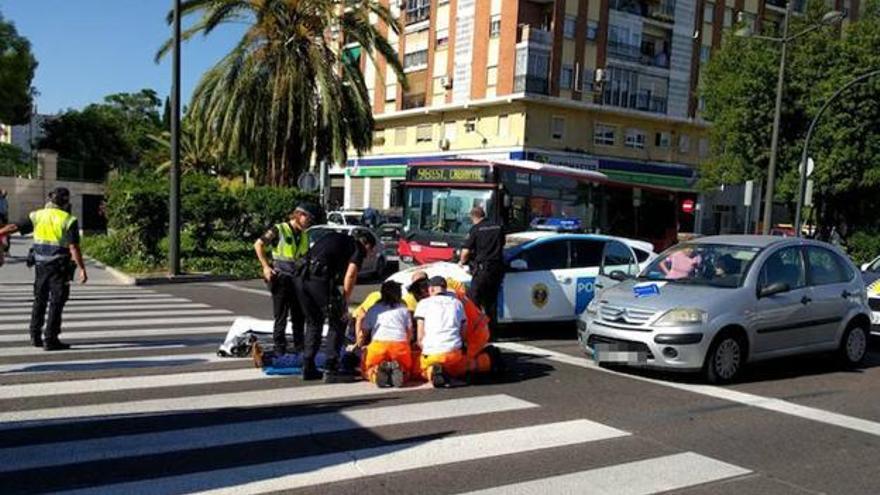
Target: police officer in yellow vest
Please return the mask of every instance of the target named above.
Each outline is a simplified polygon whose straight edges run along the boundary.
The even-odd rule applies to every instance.
[[[304,326],[305,318],[296,296],[295,280],[301,265],[296,262],[305,257],[309,249],[309,239],[306,231],[311,225],[317,213],[317,208],[308,204],[300,204],[290,214],[287,222],[277,224],[268,229],[255,243],[255,250],[262,267],[263,277],[269,287],[272,294],[274,321],[273,336],[276,354],[280,355],[287,351],[287,341],[285,332],[289,315],[292,329],[294,352],[302,352],[304,344]],[[267,245],[272,248],[272,264],[270,264],[266,254]]]
[[[23,235],[33,232],[33,246],[32,251],[36,274],[34,288],[34,298],[30,329],[31,345],[50,351],[69,349],[70,345],[61,342],[58,337],[61,331],[62,312],[69,295],[69,283],[73,277],[73,260],[80,271],[80,282],[85,284],[88,278],[79,247],[79,226],[76,218],[70,214],[70,193],[68,189],[60,187],[53,190],[49,195],[49,201],[44,208],[30,213],[26,220],[0,228],[0,235],[17,232]]]

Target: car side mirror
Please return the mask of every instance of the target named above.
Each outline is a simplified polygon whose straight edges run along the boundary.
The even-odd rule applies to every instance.
[[[789,285],[785,283],[778,282],[769,285],[760,289],[759,293],[759,297],[763,298],[770,297],[777,294],[788,292],[791,290]]]
[[[611,279],[620,282],[624,281],[632,277],[623,271],[618,270],[614,270],[607,276]]]
[[[510,268],[517,271],[523,271],[528,270],[528,264],[525,260],[521,259],[516,259],[510,262]]]
[[[870,263],[865,263],[861,265],[860,270],[863,272],[867,272],[870,267]]]

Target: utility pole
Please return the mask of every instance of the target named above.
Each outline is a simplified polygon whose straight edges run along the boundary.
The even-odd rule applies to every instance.
[[[181,0],[174,0],[172,81],[171,98],[171,153],[169,219],[169,271],[171,276],[180,275],[180,203],[180,80],[181,34]]]

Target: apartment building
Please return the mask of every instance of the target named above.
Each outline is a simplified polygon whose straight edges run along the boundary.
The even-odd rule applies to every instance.
[[[399,207],[399,186],[409,162],[448,156],[466,156],[507,159],[527,159],[604,172],[610,177],[633,184],[636,198],[640,186],[696,195],[697,164],[708,156],[707,122],[701,118],[702,103],[697,92],[701,69],[721,42],[723,32],[739,19],[760,33],[775,29],[784,14],[784,0],[395,0],[387,4],[400,23],[400,35],[380,26],[400,54],[409,84],[405,90],[382,61],[375,65],[354,46],[346,47],[363,69],[377,123],[372,152],[334,169],[335,199],[347,207]],[[849,10],[855,20],[860,0],[836,0],[836,7]]]

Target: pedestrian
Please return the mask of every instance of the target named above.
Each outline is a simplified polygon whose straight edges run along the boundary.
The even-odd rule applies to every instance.
[[[44,208],[31,212],[27,218],[15,224],[10,224],[0,229],[0,235],[18,232],[23,235],[33,232],[33,245],[28,264],[33,263],[35,267],[34,297],[30,327],[30,338],[32,346],[41,347],[47,351],[52,351],[69,349],[70,345],[60,342],[63,308],[68,299],[70,290],[69,283],[73,278],[75,266],[79,268],[81,284],[86,284],[88,277],[79,246],[80,241],[78,221],[70,212],[70,192],[66,188],[58,187],[49,194],[49,201]]]
[[[301,353],[304,348],[304,334],[305,316],[297,298],[296,281],[302,262],[309,250],[309,239],[307,231],[316,215],[316,207],[303,203],[290,212],[287,221],[275,225],[268,229],[254,244],[257,257],[261,265],[263,278],[271,291],[274,322],[273,333],[274,349],[277,357],[286,353],[288,345],[286,331],[289,318],[292,331],[294,352]],[[272,259],[271,266],[266,254],[267,246],[271,247]]]
[[[324,350],[326,358],[323,377],[325,382],[349,381],[352,377],[339,370],[339,355],[345,328],[345,313],[363,261],[376,246],[373,238],[365,234],[348,235],[332,232],[321,237],[311,248],[305,260],[302,276],[298,279],[297,292],[306,321],[302,376],[304,380],[314,380],[322,377],[315,364],[315,358],[321,345],[323,324],[327,320],[328,328]]]
[[[473,225],[464,244],[459,263],[463,266],[470,264],[472,273],[472,280],[467,295],[489,316],[490,333],[493,340],[497,333],[497,297],[504,275],[503,253],[504,239],[504,233],[501,226],[487,220],[485,211],[482,207],[476,206],[470,212],[470,217]]]
[[[468,366],[466,356],[463,350],[463,332],[466,322],[466,318],[463,305],[456,297],[448,292],[446,279],[436,275],[429,280],[429,289],[430,297],[419,302],[415,312],[419,347],[421,351],[420,366],[422,377],[432,383],[435,388],[451,386],[466,375]]]
[[[413,367],[411,342],[413,334],[412,321],[409,311],[401,300],[401,285],[393,281],[386,281],[380,288],[381,299],[368,310],[364,318],[359,321],[357,342],[360,347],[366,347],[361,367],[363,377],[379,387],[402,387]]]
[[[4,225],[8,223],[9,208],[8,206],[7,191],[3,189],[0,189],[0,226]]]

